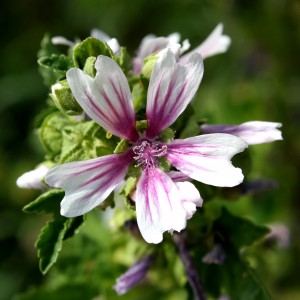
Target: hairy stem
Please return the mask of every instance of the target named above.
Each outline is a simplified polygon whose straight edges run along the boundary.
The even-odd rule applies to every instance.
[[[187,233],[184,232],[180,233],[174,233],[173,235],[173,239],[178,248],[179,254],[180,257],[186,272],[188,279],[193,291],[195,300],[205,300],[207,299],[204,292],[199,276],[199,275],[194,265],[186,244],[186,234]]]

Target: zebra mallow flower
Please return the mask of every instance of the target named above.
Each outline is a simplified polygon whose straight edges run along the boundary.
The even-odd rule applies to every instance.
[[[281,123],[260,121],[251,121],[236,125],[211,125],[205,124],[201,126],[201,134],[222,133],[226,133],[234,135],[239,137],[246,141],[250,145],[265,143],[283,139],[281,131],[279,129],[282,125]]]
[[[177,54],[177,58],[182,64],[186,63],[189,59],[189,57],[195,53],[197,53],[201,55],[203,59],[215,55],[226,52],[231,43],[231,40],[229,36],[223,34],[223,24],[219,23],[207,38],[197,47],[185,54],[182,54],[188,50],[189,50],[190,46],[189,40],[184,40],[181,45],[179,44],[180,40],[180,33],[173,33],[166,37],[158,37],[154,35],[149,35],[145,36],[141,42],[140,46],[138,48],[136,57],[133,60],[134,71],[137,75],[141,72],[143,64],[144,59],[150,55],[154,53],[163,49],[168,48],[172,49],[175,54]]]
[[[202,204],[199,192],[192,191],[193,195],[183,195],[171,177],[162,170],[162,158],[166,159],[171,165],[188,177],[207,184],[224,187],[229,187],[237,185],[243,181],[243,175],[241,169],[234,167],[231,163],[232,156],[244,150],[248,146],[243,140],[235,136],[227,134],[218,134],[202,135],[183,139],[171,140],[167,142],[161,141],[159,134],[170,126],[184,110],[196,93],[203,75],[203,62],[201,56],[197,54],[193,54],[184,66],[180,65],[171,51],[166,49],[158,59],[153,69],[148,88],[146,110],[147,128],[141,132],[136,130],[136,120],[129,85],[125,75],[115,61],[108,57],[100,55],[95,62],[96,76],[92,78],[79,69],[73,68],[67,72],[67,79],[73,94],[86,113],[96,122],[106,130],[114,135],[127,140],[128,148],[123,152],[104,156],[84,161],[72,162],[57,166],[50,170],[46,177],[46,182],[51,186],[65,190],[65,196],[61,203],[61,214],[67,217],[75,217],[86,213],[102,203],[125,177],[130,166],[141,169],[137,184],[135,200],[137,221],[142,237],[149,243],[161,243],[165,231],[180,231],[185,228],[187,219],[193,211],[188,211],[184,202],[189,201]],[[198,202],[193,198],[198,196]]]

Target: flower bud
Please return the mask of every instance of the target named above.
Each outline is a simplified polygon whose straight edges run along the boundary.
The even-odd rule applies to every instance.
[[[71,91],[68,83],[67,80],[63,80],[51,86],[53,87],[51,89],[52,93],[50,95],[58,109],[63,112],[69,115],[77,115],[82,113],[82,109],[78,103],[77,102]]]
[[[118,278],[116,283],[114,287],[112,288],[120,295],[122,295],[126,293],[132,288],[141,282],[145,277],[148,271],[154,260],[155,256],[152,254],[144,257],[138,261],[127,270],[122,276]]]

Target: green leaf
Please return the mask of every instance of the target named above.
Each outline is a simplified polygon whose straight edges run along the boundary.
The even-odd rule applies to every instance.
[[[264,236],[269,233],[269,228],[259,225],[255,224],[249,220],[239,217],[232,215],[226,208],[222,208],[221,215],[216,221],[214,225],[214,230],[221,233],[221,234],[225,240],[230,240],[234,246],[238,249],[242,247],[251,245],[256,241],[260,239]]]
[[[79,216],[75,218],[72,218],[68,219],[68,227],[64,235],[64,240],[65,240],[72,237],[76,234],[78,233],[78,228],[83,224],[85,220],[84,216]]]
[[[97,58],[99,55],[103,55],[111,57],[113,57],[113,53],[109,46],[105,43],[95,38],[91,37],[90,37],[75,46],[73,54],[73,58],[74,64],[77,68],[84,69],[85,64],[87,59],[92,56]]]
[[[64,218],[55,219],[47,223],[47,225],[43,228],[39,237],[35,245],[38,251],[39,262],[40,270],[45,275],[51,267],[56,261],[58,257],[58,255],[62,248],[63,239],[67,229],[67,224]]]
[[[35,245],[38,251],[39,263],[40,269],[43,274],[46,274],[53,265],[57,260],[60,251],[62,250],[63,240],[67,239],[71,237],[77,233],[77,229],[83,224],[84,220],[82,216],[75,218],[66,218],[57,214],[54,219],[46,224],[46,225],[42,230],[40,235]]]
[[[59,54],[51,54],[50,56],[40,57],[42,58],[38,59],[38,63],[40,67],[40,71],[44,79],[45,85],[50,86],[60,80],[65,79],[67,71],[74,66],[71,58],[62,54],[58,55]]]
[[[86,122],[81,122],[71,126],[65,127],[62,132],[63,138],[60,162],[63,163],[74,161],[78,161],[83,160],[94,158],[105,155],[111,154],[116,146],[116,142],[114,138],[107,140],[105,132],[98,124],[93,121],[88,121]]]
[[[23,209],[24,212],[29,213],[46,213],[59,214],[60,207],[60,203],[64,196],[64,191],[59,189],[52,189],[40,195],[36,200],[35,200],[26,205]]]

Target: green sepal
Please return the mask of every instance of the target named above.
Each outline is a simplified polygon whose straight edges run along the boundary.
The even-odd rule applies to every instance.
[[[139,82],[133,86],[132,92],[132,96],[134,108],[135,112],[139,112],[141,110],[146,108],[146,101],[147,95],[146,91],[141,83],[142,82]]]
[[[132,61],[130,56],[127,51],[125,47],[121,47],[120,50],[120,55],[114,55],[114,59],[119,65],[125,74],[126,75],[128,75],[130,71],[131,73],[132,67]]]
[[[39,214],[44,213],[50,213],[55,215],[59,214],[60,207],[60,203],[64,196],[64,191],[60,189],[52,189],[40,195],[37,199],[36,199],[25,206],[23,207],[23,211],[27,213],[35,213]]]
[[[170,128],[166,128],[166,129],[161,132],[160,132],[159,136],[159,140],[162,142],[168,142],[174,139],[175,134],[173,130]]]
[[[151,75],[155,64],[157,61],[159,57],[157,54],[157,52],[153,53],[144,59],[144,63],[142,68],[141,75],[149,80],[150,80]]]
[[[96,61],[96,57],[90,56],[92,57],[88,57],[86,61],[83,69],[84,73],[85,73],[91,77],[94,78],[96,75],[96,70],[94,66]]]
[[[52,85],[51,89],[52,93],[50,95],[58,109],[64,113],[68,114],[69,115],[77,115],[82,114],[83,111],[81,107],[76,100],[72,93],[68,83],[67,80],[62,80],[53,85]]]
[[[119,193],[121,195],[128,196],[135,190],[137,181],[137,178],[132,177],[128,177],[125,183]]]
[[[147,120],[142,120],[140,121],[136,121],[136,130],[140,132],[145,131],[147,128]]]
[[[74,66],[71,58],[65,55],[61,54],[60,55],[56,54],[52,54],[49,56],[45,56],[38,59],[38,63],[40,67],[40,71],[44,79],[45,85],[50,86],[60,80],[65,79],[67,71]]]
[[[121,139],[121,140],[117,145],[114,151],[114,153],[121,153],[127,150],[129,146],[128,143],[129,142],[125,139]]]
[[[83,70],[87,60],[89,57],[93,57],[97,58],[100,55],[108,56],[109,57],[113,57],[114,55],[112,51],[108,45],[104,42],[92,37],[89,37],[83,41],[75,46],[74,48],[73,55],[74,66]]]

